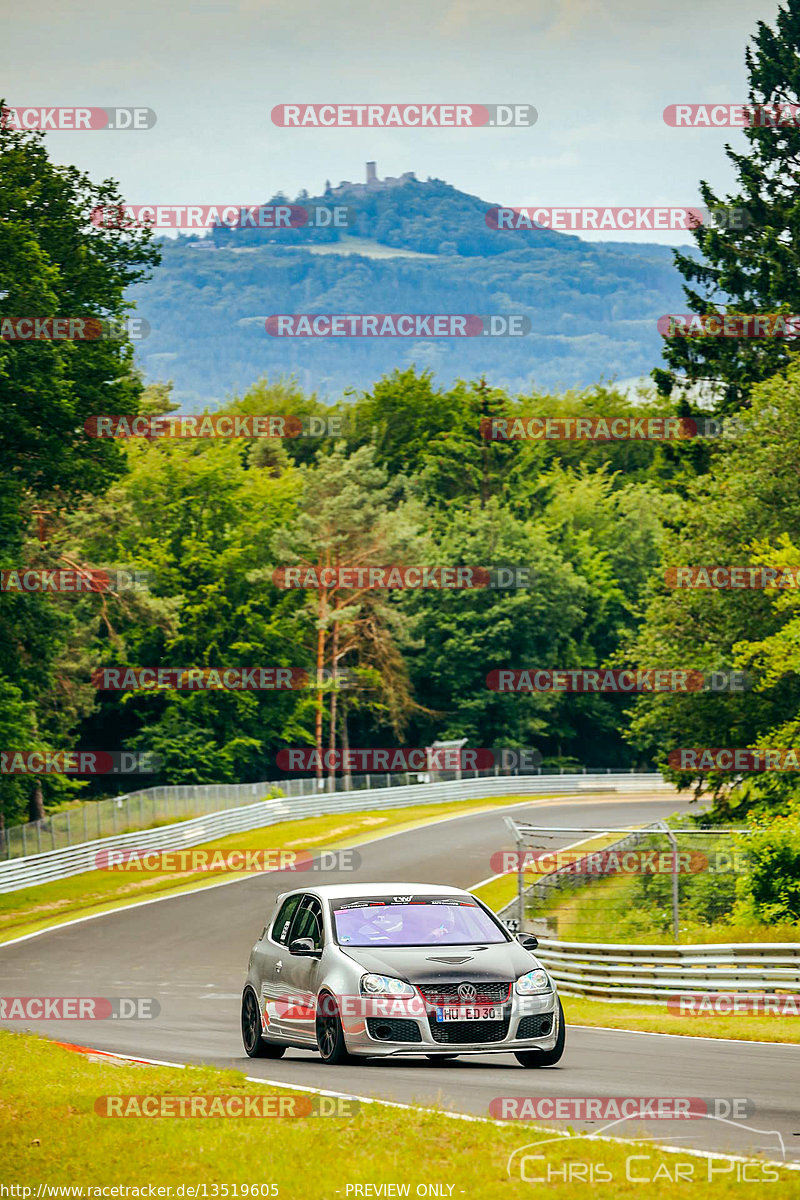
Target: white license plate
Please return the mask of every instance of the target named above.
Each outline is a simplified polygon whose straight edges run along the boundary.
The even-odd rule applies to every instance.
[[[464,1021],[498,1021],[503,1019],[503,1006],[483,1006],[449,1006],[436,1008],[436,1020],[442,1022],[453,1021],[457,1022]]]

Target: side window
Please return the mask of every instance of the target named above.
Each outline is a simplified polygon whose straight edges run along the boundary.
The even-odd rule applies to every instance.
[[[272,938],[281,944],[287,944],[287,938],[294,915],[302,898],[302,894],[297,894],[288,898],[282,906],[273,924],[272,931]]]
[[[318,900],[312,896],[305,896],[293,923],[290,936],[290,941],[300,938],[310,938],[316,948],[321,949],[323,945],[323,923],[321,906]]]

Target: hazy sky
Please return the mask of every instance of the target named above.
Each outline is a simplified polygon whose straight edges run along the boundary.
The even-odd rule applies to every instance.
[[[29,0],[23,5],[0,0],[3,34],[0,50],[0,92],[11,105],[143,105],[157,110],[156,128],[139,132],[86,131],[48,134],[52,156],[76,164],[96,178],[115,177],[129,203],[258,203],[277,190],[320,192],[326,178],[362,180],[365,160],[376,159],[380,177],[412,170],[422,179],[432,175],[490,201],[511,205],[676,205],[698,203],[697,180],[706,177],[720,193],[732,182],[723,144],[745,145],[740,130],[669,129],[661,115],[667,103],[736,102],[746,99],[744,48],[760,18],[774,24],[776,0],[385,0],[242,0],[225,4],[204,0],[141,0],[129,8],[79,0]],[[269,120],[273,104],[304,101],[530,103],[540,112],[536,126],[509,130],[278,129]],[[686,240],[666,233],[659,240]]]

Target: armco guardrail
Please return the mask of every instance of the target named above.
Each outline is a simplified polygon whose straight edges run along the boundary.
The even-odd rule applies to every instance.
[[[196,785],[160,785],[50,813],[40,820],[9,826],[0,832],[0,861],[53,851],[95,840],[175,822],[246,805],[268,798],[278,790],[285,796],[296,798],[318,794],[315,779],[301,777],[245,783],[220,783]],[[340,776],[335,778],[335,789],[330,789],[330,779],[325,780],[325,791],[344,792],[423,784],[459,778],[455,773],[438,772],[434,780],[423,772],[399,774],[376,773],[353,776],[349,782]],[[521,774],[518,770],[502,770],[497,765],[493,770],[470,772],[470,778]],[[562,770],[543,774],[587,774],[587,768]],[[589,775],[620,773],[591,771]]]
[[[670,994],[692,992],[800,992],[800,943],[705,944],[680,946],[566,942],[540,937],[537,956],[552,975],[565,995],[623,1001],[627,1000],[662,1005]]]
[[[94,870],[98,851],[127,846],[151,850],[180,850],[226,835],[271,825],[281,821],[344,812],[440,803],[501,795],[573,794],[588,790],[673,790],[658,774],[595,774],[498,776],[332,793],[319,792],[300,797],[270,799],[143,831],[136,831],[86,842],[56,850],[0,862],[0,894]]]

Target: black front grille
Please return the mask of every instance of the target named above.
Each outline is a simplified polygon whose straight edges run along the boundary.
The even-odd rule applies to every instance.
[[[542,1037],[550,1033],[552,1028],[552,1014],[537,1014],[525,1016],[520,1020],[517,1032],[516,1037],[520,1039]]]
[[[507,1001],[510,995],[511,982],[474,982],[470,985],[475,987],[478,995],[473,999],[465,999],[459,996],[458,989],[461,985],[461,981],[452,983],[430,984],[418,985],[418,989],[428,1004],[455,1004],[495,1003]]]
[[[417,1022],[409,1019],[397,1019],[367,1018],[366,1022],[368,1033],[378,1041],[421,1042],[422,1038]]]
[[[481,1043],[503,1041],[507,1036],[510,1022],[508,1017],[501,1021],[484,1021],[438,1022],[432,1016],[429,1020],[431,1036],[438,1043]]]

